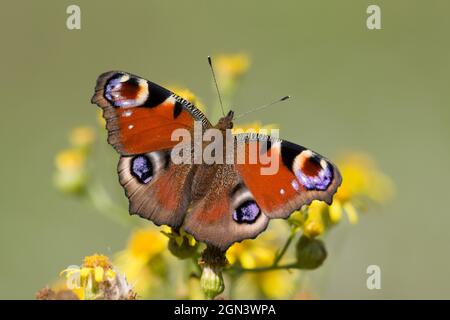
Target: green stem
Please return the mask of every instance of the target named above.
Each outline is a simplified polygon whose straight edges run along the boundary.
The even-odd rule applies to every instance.
[[[279,265],[273,266],[275,265],[264,267],[251,268],[233,267],[232,267],[227,270],[235,273],[252,272],[254,273],[272,271],[277,270],[281,270],[298,269],[298,266],[296,262],[292,263],[283,265]]]
[[[276,256],[275,258],[272,266],[276,267],[284,256],[293,240],[296,234],[296,229],[295,227],[291,227],[291,231],[290,234],[281,250]]]
[[[196,275],[199,279],[201,276],[202,270],[199,264],[199,256],[198,254],[194,254],[196,255],[192,256],[192,261],[197,272]]]
[[[89,186],[87,189],[87,195],[89,200],[97,210],[100,213],[104,216],[125,227],[136,225],[135,220],[128,217],[126,210],[114,203],[111,199],[109,195],[103,186],[99,184],[95,184],[94,186]]]
[[[250,268],[245,268],[238,266],[233,266],[225,270],[226,271],[230,272],[230,277],[234,277],[241,273],[248,272],[255,272],[253,273],[271,271],[275,270],[279,270],[298,269],[298,265],[296,262],[283,265],[279,265],[279,263],[284,256],[296,235],[296,226],[291,226],[290,234],[282,248],[276,255],[273,262],[271,266],[264,267]]]

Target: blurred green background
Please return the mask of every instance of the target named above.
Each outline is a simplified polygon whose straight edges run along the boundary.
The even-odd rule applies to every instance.
[[[449,102],[450,40],[448,36],[450,2],[442,0],[426,1],[413,0],[379,1],[350,0],[340,1],[166,1],[2,1],[0,24],[1,97],[2,101],[1,133],[2,149],[0,219],[0,298],[33,298],[37,290],[55,279],[61,270],[93,252],[111,253],[124,248],[129,231],[96,213],[88,203],[61,195],[52,184],[55,154],[67,145],[67,136],[71,128],[80,125],[96,125],[97,109],[89,102],[96,78],[101,72],[112,69],[127,70],[161,84],[176,84],[190,88],[208,105],[214,105],[217,98],[213,94],[211,77],[206,60],[207,55],[242,52],[250,54],[252,66],[241,85],[233,109],[239,113],[287,94],[294,96],[290,102],[250,115],[241,121],[259,120],[265,123],[279,123],[283,138],[308,146],[331,158],[346,150],[367,151],[395,182],[397,193],[390,205],[362,216],[358,225],[340,224],[327,239],[329,257],[322,268],[312,272],[312,278],[326,277],[318,289],[320,298],[389,298],[450,298],[448,245],[450,241],[448,200],[450,113]],[[117,192],[118,201],[126,203],[113,168],[118,156],[111,151],[111,158],[101,175],[104,182]],[[382,11],[382,30],[371,31],[366,28],[366,9],[369,4],[378,4]],[[372,264],[380,265],[382,272],[382,290],[366,289],[366,267]],[[71,3],[81,6],[81,30],[66,30],[66,9]]]

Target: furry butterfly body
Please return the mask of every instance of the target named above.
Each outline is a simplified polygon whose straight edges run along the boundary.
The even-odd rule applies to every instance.
[[[255,237],[265,229],[272,218],[286,218],[294,211],[314,200],[321,200],[331,203],[333,196],[342,181],[339,171],[329,160],[308,149],[289,142],[262,135],[240,134],[233,136],[233,161],[208,164],[195,162],[194,141],[185,146],[186,154],[192,161],[180,164],[173,160],[172,152],[178,143],[172,136],[174,130],[183,129],[194,135],[195,122],[199,124],[203,134],[211,129],[219,130],[226,141],[227,131],[233,127],[233,115],[231,111],[214,126],[208,120],[194,105],[165,88],[127,72],[111,71],[99,76],[92,101],[102,108],[108,132],[108,141],[121,155],[118,167],[119,180],[129,200],[129,211],[160,225],[164,224],[177,228],[182,227],[197,239],[224,250],[235,242]],[[264,163],[239,161],[238,150],[243,150],[244,158],[249,158],[251,150],[258,150],[259,156],[269,156],[279,162],[278,170],[272,174],[263,174]],[[208,148],[208,143],[202,142],[201,149]],[[223,154],[227,154],[228,150],[224,145]]]

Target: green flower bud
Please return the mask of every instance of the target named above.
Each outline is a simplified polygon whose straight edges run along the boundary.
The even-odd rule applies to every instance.
[[[208,265],[204,265],[200,281],[200,284],[203,291],[206,299],[211,300],[224,291],[224,287],[225,288],[221,270],[221,268],[216,268]]]
[[[86,152],[78,148],[70,148],[72,149],[67,149],[60,152],[56,155],[55,160],[56,171],[54,177],[55,186],[61,191],[70,194],[81,194],[85,189],[87,181],[86,160],[87,155]]]
[[[193,246],[191,241],[191,243],[190,243],[187,238],[181,238],[181,242],[180,244],[179,238],[171,237],[169,237],[168,248],[171,253],[175,256],[180,259],[186,259],[191,257],[195,255],[197,251],[198,246],[198,242],[195,242]]]
[[[74,171],[66,170],[68,171],[58,171],[55,173],[54,180],[55,186],[61,191],[68,194],[80,194],[84,192],[86,186],[87,180],[87,176],[84,170],[80,170]]]
[[[324,244],[321,240],[317,239],[312,239],[304,235],[302,235],[297,243],[296,248],[297,266],[302,269],[315,269],[319,267],[327,257],[327,252]]]

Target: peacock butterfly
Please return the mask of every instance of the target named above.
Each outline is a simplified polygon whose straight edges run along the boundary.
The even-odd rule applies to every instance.
[[[193,133],[196,124],[204,134],[211,129],[219,130],[225,139],[233,125],[233,111],[229,111],[214,127],[200,110],[191,103],[172,92],[154,83],[127,72],[111,71],[100,75],[91,101],[102,108],[108,132],[108,141],[121,155],[118,166],[119,180],[129,200],[129,212],[150,220],[159,225],[168,225],[174,228],[182,227],[198,240],[224,250],[235,242],[254,237],[265,230],[271,218],[287,218],[291,213],[314,200],[321,200],[330,204],[334,195],[342,180],[337,167],[328,160],[315,152],[293,143],[268,136],[242,133],[233,135],[232,161],[217,162],[212,164],[193,162],[177,163],[170,156],[179,141],[173,139],[173,132],[181,129]],[[264,163],[239,160],[238,150],[243,150],[245,160],[249,157],[252,150],[257,150],[260,156],[267,155],[280,162],[276,172],[271,174],[263,174]],[[188,160],[194,158],[194,141],[184,148]],[[208,144],[202,141],[201,148],[206,149]]]

